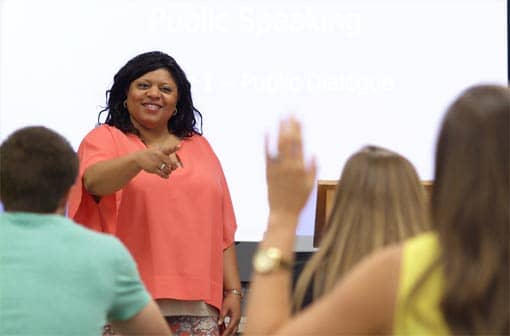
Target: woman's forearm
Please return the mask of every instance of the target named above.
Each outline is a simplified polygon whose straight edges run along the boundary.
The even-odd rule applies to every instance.
[[[223,253],[224,275],[224,289],[241,289],[240,278],[238,268],[237,257],[236,253],[235,244],[233,244],[226,249],[225,249]]]
[[[291,302],[290,298],[292,282],[292,269],[282,268],[267,274],[253,273],[252,279],[249,290],[247,310],[247,326],[245,332],[248,335],[271,334],[277,330],[288,321],[291,315]],[[269,224],[263,240],[259,245],[259,249],[276,248],[281,251],[283,259],[293,262],[294,257],[294,249],[295,237],[293,229],[297,224],[298,216],[283,214],[271,214],[269,217]],[[281,225],[283,222],[292,223],[288,225]]]
[[[86,169],[83,176],[83,184],[86,190],[91,194],[95,196],[103,196],[111,194],[119,190],[123,187],[134,177],[141,171],[141,167],[138,163],[136,158],[137,152],[121,157],[100,162],[93,165]]]

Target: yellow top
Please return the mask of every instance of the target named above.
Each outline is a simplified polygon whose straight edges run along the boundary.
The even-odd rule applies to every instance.
[[[435,233],[429,232],[417,236],[406,241],[403,249],[400,276],[400,282],[397,295],[397,300],[395,314],[394,335],[450,335],[449,329],[443,318],[439,305],[443,288],[443,278],[441,267],[436,266],[419,288],[419,290],[409,299],[410,294],[421,277],[438,258],[440,253],[440,248],[437,235]]]

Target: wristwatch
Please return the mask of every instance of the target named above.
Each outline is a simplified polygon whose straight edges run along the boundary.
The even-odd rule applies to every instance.
[[[281,269],[288,270],[292,270],[292,262],[283,258],[281,250],[277,248],[273,247],[263,248],[258,249],[253,258],[253,266],[255,271],[261,274],[267,274],[275,271]]]

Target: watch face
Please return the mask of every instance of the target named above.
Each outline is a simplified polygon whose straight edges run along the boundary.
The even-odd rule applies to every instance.
[[[254,267],[256,271],[262,273],[266,273],[274,269],[275,265],[275,260],[268,255],[265,251],[258,251],[255,256],[254,261]]]

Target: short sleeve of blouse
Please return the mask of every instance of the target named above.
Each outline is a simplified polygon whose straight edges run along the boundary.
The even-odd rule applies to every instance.
[[[109,225],[108,222],[112,222],[116,212],[116,194],[101,197],[101,203],[97,203],[84,187],[82,182],[84,173],[86,169],[98,162],[118,157],[116,144],[113,132],[120,132],[112,127],[105,125],[101,125],[89,132],[82,141],[78,150],[78,155],[80,164],[78,177],[75,183],[71,189],[68,204],[68,215],[77,222],[97,231],[107,232],[112,233],[114,225]],[[105,219],[107,223],[104,223]]]
[[[115,131],[112,127],[106,125],[102,125],[95,128],[85,136],[79,148],[78,153],[80,160],[80,172],[85,169],[98,162],[114,158],[118,156],[118,154],[113,134],[111,133]]]

